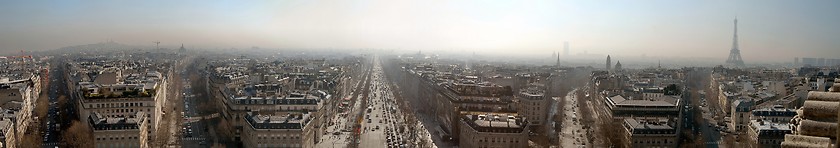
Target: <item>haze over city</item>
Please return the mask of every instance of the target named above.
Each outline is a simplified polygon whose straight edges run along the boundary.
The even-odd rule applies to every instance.
[[[323,1],[318,0],[248,1],[0,1],[0,148],[116,147],[145,148],[179,147],[192,148],[444,148],[688,148],[749,147],[816,148],[840,147],[840,16],[840,1],[743,0],[735,1],[590,1],[416,0],[399,1],[371,0]]]
[[[254,1],[250,2],[228,1],[193,1],[79,2],[69,1],[55,2],[5,1],[0,8],[0,17],[4,20],[0,32],[1,51],[35,50],[52,49],[66,46],[93,43],[109,40],[136,45],[151,45],[153,41],[163,41],[164,45],[177,46],[180,42],[196,48],[239,48],[256,46],[270,48],[366,48],[420,50],[447,49],[509,54],[542,55],[561,50],[563,41],[570,41],[573,55],[581,52],[634,56],[645,54],[651,56],[725,57],[731,45],[732,19],[738,16],[744,58],[748,61],[788,61],[794,56],[836,55],[840,44],[833,39],[840,37],[840,18],[833,16],[840,13],[835,7],[840,5],[838,1],[817,1],[806,3],[790,1],[728,1],[694,2],[654,1],[639,2],[617,1],[536,1],[524,2],[502,1],[306,1]]]
[[[52,2],[38,1],[4,1],[0,6],[0,53],[11,54],[20,50],[37,51],[76,45],[104,42],[109,40],[131,45],[153,46],[153,41],[162,41],[161,46],[174,48],[182,43],[193,48],[249,48],[255,46],[265,48],[401,49],[406,51],[443,50],[526,56],[550,54],[555,51],[562,52],[564,40],[571,44],[571,55],[587,52],[591,54],[630,56],[693,57],[725,59],[732,44],[733,19],[738,17],[741,52],[747,62],[789,62],[795,57],[835,57],[839,56],[840,20],[837,1],[813,1],[805,3],[793,1],[725,1],[681,2],[663,0],[639,2],[625,1],[381,1],[144,1],[123,2],[101,1],[89,2],[67,1]]]

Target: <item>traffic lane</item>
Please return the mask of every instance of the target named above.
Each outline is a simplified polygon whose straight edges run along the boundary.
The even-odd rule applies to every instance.
[[[203,120],[200,120],[196,122],[189,122],[183,124],[182,134],[184,134],[182,137],[182,142],[183,146],[190,147],[207,147],[202,145],[207,144],[207,139],[205,130],[206,125],[205,125]],[[185,104],[184,108],[185,110],[184,117],[199,117],[197,110],[197,98],[195,98],[190,87],[185,86],[184,97]]]
[[[704,139],[704,146],[707,147],[715,148],[719,146],[720,134],[717,130],[715,130],[716,125],[711,121],[714,121],[714,109],[710,109],[710,108],[714,108],[705,103],[708,101],[705,98],[701,98],[700,110],[702,111],[702,117],[703,121],[700,128],[701,128],[702,134]]]
[[[380,83],[382,87],[378,91],[378,93],[383,94],[380,98],[381,112],[386,120],[383,121],[385,125],[386,143],[389,147],[407,143],[403,137],[404,133],[400,133],[398,130],[399,125],[404,125],[398,120],[400,116],[401,117],[399,112],[394,113],[389,110],[395,102],[393,98],[393,94],[388,92],[389,89],[388,86]]]
[[[386,113],[386,107],[384,107],[387,101],[385,96],[383,96],[381,84],[377,81],[374,86],[374,90],[372,92],[370,97],[371,107],[371,112],[366,114],[366,119],[363,124],[364,128],[363,127],[364,132],[362,140],[362,147],[386,147],[386,136],[385,129],[389,129],[393,127],[393,125],[389,125],[389,118],[393,118],[392,115]]]
[[[366,120],[362,123],[364,132],[363,130],[361,145],[363,147],[384,147],[385,144],[384,135],[382,128],[383,124],[382,123],[382,119],[383,117],[378,107],[372,107],[371,112],[366,114]],[[370,101],[376,103],[370,103],[375,106],[379,106],[379,101]]]
[[[712,128],[712,124],[706,122],[706,126],[703,126],[703,131],[702,135],[704,135],[704,139],[706,139],[704,145],[705,147],[710,148],[717,148],[719,145],[720,135],[717,131]]]

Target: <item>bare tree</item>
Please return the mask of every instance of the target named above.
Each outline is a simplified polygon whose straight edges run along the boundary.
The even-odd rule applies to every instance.
[[[624,145],[628,142],[623,137],[624,132],[616,132],[619,131],[623,131],[621,125],[617,123],[607,121],[605,122],[599,122],[599,129],[600,135],[605,136],[603,137],[607,139],[605,142],[611,147],[626,147],[629,145]]]
[[[213,126],[216,131],[217,134],[218,132],[219,138],[220,139],[222,140],[220,141],[230,141],[234,136],[232,125],[228,122],[231,122],[229,121],[224,118],[219,118],[220,120],[216,121],[219,123],[215,124],[210,124],[210,126]]]
[[[84,124],[79,121],[73,121],[70,125],[67,130],[62,133],[62,143],[63,147],[93,147],[93,142],[94,144],[93,138],[92,131],[89,126]]]
[[[40,129],[38,125],[33,125],[28,128],[24,135],[18,135],[16,136],[21,137],[19,141],[17,143],[17,147],[26,148],[34,148],[41,147],[42,143],[42,138],[40,135],[35,133],[39,133]]]
[[[27,134],[20,135],[16,135],[20,142],[17,142],[19,147],[39,147],[42,143],[42,138],[41,134],[39,134],[42,128],[42,122],[47,120],[47,115],[49,107],[48,99],[46,95],[42,95],[37,101],[35,106],[34,113],[37,118],[26,130],[25,128]]]

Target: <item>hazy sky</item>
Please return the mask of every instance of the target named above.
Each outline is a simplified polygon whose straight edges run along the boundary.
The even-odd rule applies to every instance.
[[[724,58],[728,55],[732,39],[732,18],[738,17],[742,55],[746,61],[792,60],[794,56],[840,57],[840,1],[829,0],[801,1],[780,0],[732,1],[680,1],[666,0],[620,1],[435,1],[428,0],[414,1],[246,1],[56,1],[50,2],[28,1],[0,1],[0,51],[11,51],[53,49],[66,46],[102,42],[109,39],[122,43],[136,45],[154,45],[153,41],[162,41],[161,45],[174,46],[184,43],[189,47],[210,48],[250,47],[255,46],[270,48],[397,48],[407,50],[459,50],[495,53],[508,52],[514,54],[548,55],[553,51],[562,51],[562,41],[570,41],[573,55],[582,52],[631,56],[671,56]]]

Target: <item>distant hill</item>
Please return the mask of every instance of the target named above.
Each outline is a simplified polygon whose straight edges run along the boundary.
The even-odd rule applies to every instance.
[[[128,45],[122,44],[115,42],[111,41],[113,42],[106,42],[90,44],[82,45],[69,46],[60,48],[54,50],[67,51],[94,51],[92,50],[99,51],[111,51],[132,50],[137,50],[146,48],[150,47],[142,46]]]
[[[135,52],[152,52],[156,51],[154,46],[142,46],[121,44],[121,43],[111,41],[109,42],[104,42],[96,43],[92,44],[78,45],[63,47],[56,49],[37,52],[33,52],[33,55],[37,55],[41,54],[48,55],[73,54],[86,53],[103,53],[126,52],[130,53]],[[174,50],[163,48],[159,51],[172,51]]]

